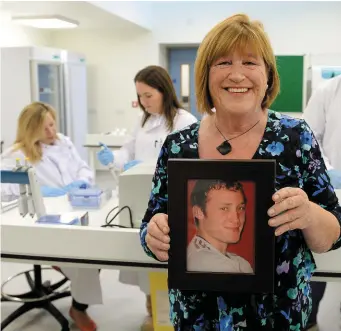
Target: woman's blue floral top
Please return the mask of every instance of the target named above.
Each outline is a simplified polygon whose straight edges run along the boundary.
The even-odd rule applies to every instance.
[[[193,330],[197,331],[212,330],[239,331],[271,330],[280,331],[288,330],[299,331],[304,330],[311,310],[311,291],[309,282],[316,267],[313,256],[304,239],[302,232],[298,230],[294,230],[277,237],[275,251],[276,277],[275,294],[253,295],[232,295],[228,293],[184,291],[169,287],[170,311],[170,318],[176,331]],[[277,163],[276,176],[276,190],[285,187],[298,187],[303,189],[308,195],[311,200],[334,214],[341,224],[341,208],[329,180],[319,147],[311,130],[305,121],[297,119],[269,110],[267,124],[263,138],[253,159],[276,159]],[[167,213],[167,186],[168,182],[167,171],[167,158],[199,158],[198,151],[198,133],[200,121],[181,130],[171,133],[167,138],[162,148],[158,159],[153,181],[152,191],[147,209],[141,227],[140,235],[143,248],[149,256],[155,257],[147,246],[145,240],[147,225],[154,214],[161,213]],[[330,248],[335,249],[341,247],[341,238]]]

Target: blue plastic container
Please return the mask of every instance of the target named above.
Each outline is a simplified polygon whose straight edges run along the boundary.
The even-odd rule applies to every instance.
[[[69,194],[69,200],[72,207],[83,208],[100,208],[102,202],[103,196],[103,192],[101,189],[95,188],[90,188],[88,189],[80,189],[72,190]]]
[[[47,215],[40,217],[36,222],[36,223],[40,224],[44,224],[63,225],[81,225],[79,217],[76,216],[76,217],[69,219],[63,219],[62,215]]]

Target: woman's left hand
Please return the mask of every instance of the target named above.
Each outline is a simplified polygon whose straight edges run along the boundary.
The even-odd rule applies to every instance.
[[[275,235],[278,236],[288,231],[298,229],[304,229],[310,226],[313,219],[311,212],[311,204],[306,193],[301,188],[295,188],[287,187],[282,189],[281,189],[274,194],[272,198],[275,203],[268,211],[268,214],[271,218],[268,224],[273,227],[276,227]]]

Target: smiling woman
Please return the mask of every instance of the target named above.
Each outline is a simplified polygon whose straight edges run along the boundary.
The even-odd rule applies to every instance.
[[[229,330],[248,331],[259,330],[304,331],[311,309],[311,297],[310,280],[316,266],[311,252],[320,253],[341,247],[341,208],[329,179],[319,146],[310,128],[305,121],[286,116],[269,109],[279,90],[279,80],[275,58],[270,42],[260,23],[251,21],[247,15],[239,14],[228,18],[217,25],[206,35],[198,50],[195,66],[195,86],[198,111],[207,114],[201,121],[179,131],[169,134],[160,152],[153,180],[153,188],[147,210],[141,226],[141,243],[147,254],[161,261],[168,261],[168,249],[175,243],[170,242],[167,210],[168,196],[168,160],[180,158],[229,160],[275,160],[276,164],[275,191],[271,201],[257,196],[257,204],[265,205],[269,202],[268,218],[261,219],[266,225],[275,229],[276,240],[275,249],[275,293],[257,293],[257,289],[247,294],[226,292],[182,291],[178,288],[170,288],[171,320],[176,330]],[[229,145],[231,149],[222,151],[220,147]],[[255,237],[256,243],[262,241],[262,237]]]
[[[230,19],[230,26],[226,30],[226,21],[224,21],[214,27],[207,35],[199,48],[197,59],[195,66],[196,76],[197,100],[198,108],[210,114],[212,109],[219,100],[214,100],[210,98],[206,98],[207,94],[205,89],[209,86],[210,90],[215,88],[222,89],[233,94],[253,92],[255,96],[261,99],[261,108],[269,107],[278,94],[280,86],[275,57],[272,51],[270,43],[263,30],[263,25],[259,22],[254,22],[249,25],[244,15],[237,15]],[[224,79],[231,74],[229,82]],[[237,66],[240,70],[235,70]]]

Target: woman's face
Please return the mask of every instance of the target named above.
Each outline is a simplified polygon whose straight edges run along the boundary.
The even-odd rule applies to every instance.
[[[156,89],[144,83],[140,82],[136,82],[136,91],[140,100],[141,103],[146,111],[151,114],[161,114],[163,111],[163,96],[161,92],[160,92]]]
[[[42,137],[40,140],[42,143],[47,144],[53,144],[56,138],[56,125],[55,121],[49,112],[47,114],[44,121],[42,129]]]
[[[261,104],[266,92],[268,79],[266,67],[263,59],[255,54],[249,53],[243,54],[239,52],[235,52],[215,61],[210,69],[209,76],[209,89],[213,104],[216,109],[235,114],[244,114],[253,112],[257,110],[261,109]]]

